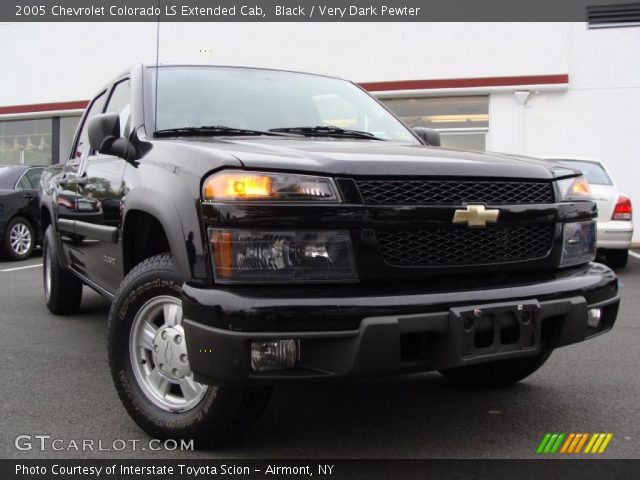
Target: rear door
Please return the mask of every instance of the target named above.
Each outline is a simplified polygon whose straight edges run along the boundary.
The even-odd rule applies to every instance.
[[[77,212],[75,230],[84,237],[79,247],[79,253],[83,264],[90,274],[90,279],[106,290],[112,293],[116,291],[122,278],[122,250],[119,240],[121,225],[121,202],[123,195],[122,180],[126,163],[124,159],[111,155],[106,155],[90,150],[81,167],[77,188],[76,204]],[[116,82],[110,92],[106,105],[105,112],[116,113],[120,116],[120,135],[127,138],[131,132],[130,120],[131,90],[129,78]]]
[[[40,220],[38,196],[38,186],[44,167],[34,167],[27,170],[16,184],[16,188],[24,199],[24,211],[26,215],[34,224],[36,231],[37,240],[41,241],[40,226]]]

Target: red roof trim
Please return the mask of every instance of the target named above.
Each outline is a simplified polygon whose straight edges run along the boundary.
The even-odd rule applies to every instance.
[[[369,91],[420,90],[458,88],[493,87],[527,85],[568,84],[569,80],[568,74],[550,75],[469,78],[449,79],[417,80],[389,81],[381,82],[367,82],[359,84],[365,89]],[[81,110],[87,107],[88,100],[22,105],[0,107],[0,115],[43,112],[66,110]]]
[[[10,114],[31,113],[52,111],[71,110],[77,110],[86,108],[88,101],[84,100],[79,101],[60,102],[25,105],[20,105],[0,107],[0,115],[5,114]]]
[[[485,87],[493,87],[548,84],[566,84],[570,81],[568,74],[557,74],[555,75],[517,76],[505,77],[494,77],[472,78],[422,80],[386,81],[388,82],[369,82],[360,84],[363,88],[369,91],[419,90],[432,89],[462,88]]]

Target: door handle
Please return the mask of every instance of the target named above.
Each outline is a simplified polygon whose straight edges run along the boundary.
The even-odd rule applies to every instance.
[[[30,192],[26,192],[22,195],[26,198],[29,199],[33,199],[35,196],[35,194]]]

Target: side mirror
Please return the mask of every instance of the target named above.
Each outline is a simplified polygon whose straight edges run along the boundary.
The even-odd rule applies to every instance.
[[[441,146],[441,139],[440,134],[437,130],[429,128],[421,127],[416,127],[412,129],[416,135],[424,142],[428,145],[433,146]]]
[[[120,136],[120,126],[119,115],[115,113],[104,113],[95,116],[89,120],[88,127],[88,134],[90,146],[102,154],[118,156],[127,159],[133,158],[136,154],[136,150],[129,140]]]

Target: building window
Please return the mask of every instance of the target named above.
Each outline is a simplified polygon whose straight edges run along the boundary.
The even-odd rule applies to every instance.
[[[60,128],[59,133],[60,137],[59,148],[59,161],[64,164],[70,157],[73,140],[76,130],[82,116],[70,116],[68,117],[60,117]]]
[[[52,118],[47,118],[40,119],[0,121],[0,164],[8,164],[47,165],[52,163]]]
[[[486,144],[486,136],[489,126],[488,103],[489,105],[489,96],[460,96],[456,97],[386,98],[381,100],[404,121],[409,127],[425,127],[437,129],[441,133],[442,145],[447,147],[480,150],[485,150]]]
[[[486,132],[441,132],[441,143],[443,147],[469,150],[486,151]]]

